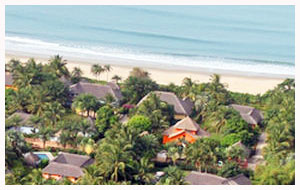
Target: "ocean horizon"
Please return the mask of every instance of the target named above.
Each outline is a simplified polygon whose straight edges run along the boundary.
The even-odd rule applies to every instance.
[[[92,60],[101,62],[101,60],[132,60],[141,67],[151,66],[165,68],[186,68],[190,70],[229,71],[238,73],[242,72],[251,75],[266,75],[295,76],[295,35],[294,6],[6,6],[5,48],[7,53],[14,52],[31,55],[36,54],[45,56],[59,54],[68,59]]]

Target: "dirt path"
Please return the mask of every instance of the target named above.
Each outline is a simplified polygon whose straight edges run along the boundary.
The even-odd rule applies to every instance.
[[[262,149],[267,145],[266,140],[266,134],[264,131],[259,137],[259,139],[256,147],[256,151],[254,155],[250,158],[249,157],[248,164],[248,168],[254,170],[255,170],[256,166],[259,164],[263,163],[264,161],[264,159],[262,153]]]

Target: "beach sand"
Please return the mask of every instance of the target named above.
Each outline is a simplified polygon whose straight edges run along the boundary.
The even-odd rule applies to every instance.
[[[221,82],[226,84],[229,90],[235,92],[239,92],[253,94],[264,94],[267,90],[272,89],[278,84],[282,82],[285,79],[279,78],[266,77],[248,76],[241,76],[240,72],[237,75],[231,74],[225,73],[227,74],[220,74],[221,78]],[[156,68],[140,67],[144,69],[150,73],[150,77],[158,83],[161,84],[167,84],[172,83],[180,85],[185,77],[189,77],[193,80],[201,83],[209,81],[212,72],[187,71],[171,68],[173,69],[168,68],[160,69]],[[111,64],[112,70],[108,74],[109,81],[114,75],[118,75],[122,77],[122,80],[126,79],[134,66],[127,66],[125,62],[125,64],[118,61],[109,61],[105,60],[98,64]],[[68,64],[67,65],[68,69],[72,71],[74,67],[78,67],[84,72],[83,76],[90,78],[97,79],[90,71],[91,67],[94,63],[90,61],[86,61],[82,60],[78,61],[67,59]],[[27,56],[15,54],[10,54],[6,53],[5,59],[7,63],[12,58],[18,59],[22,62],[26,62],[31,56]],[[47,63],[49,58],[41,56],[33,56],[37,62]],[[107,73],[103,72],[98,79],[103,80],[107,80]]]

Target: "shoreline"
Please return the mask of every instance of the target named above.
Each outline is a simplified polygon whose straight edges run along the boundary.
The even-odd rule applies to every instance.
[[[268,90],[272,89],[280,83],[289,77],[281,78],[285,76],[266,76],[268,75],[256,76],[247,74],[239,72],[233,74],[232,71],[227,72],[215,70],[205,70],[201,71],[193,70],[184,70],[177,67],[172,67],[162,68],[154,67],[150,64],[146,66],[142,66],[138,65],[138,61],[118,60],[105,60],[101,61],[91,60],[85,60],[74,58],[66,57],[62,55],[67,61],[67,67],[71,72],[74,67],[79,67],[83,72],[83,76],[86,77],[96,79],[96,78],[90,71],[92,64],[99,63],[100,65],[109,64],[111,65],[112,69],[108,74],[108,79],[111,80],[111,76],[118,75],[122,77],[122,81],[128,77],[130,72],[133,67],[139,67],[149,72],[151,79],[155,81],[159,84],[168,84],[172,82],[177,85],[180,85],[185,77],[189,77],[193,80],[201,83],[205,82],[209,82],[210,75],[214,73],[221,75],[221,82],[227,84],[227,89],[233,92],[239,92],[253,94],[263,94]],[[45,55],[35,54],[28,55],[28,54],[17,52],[6,52],[5,57],[5,62],[7,62],[11,59],[14,58],[18,59],[22,62],[26,62],[28,59],[33,57],[38,62],[47,63],[50,57]],[[105,72],[100,75],[99,80],[107,80],[107,73]]]

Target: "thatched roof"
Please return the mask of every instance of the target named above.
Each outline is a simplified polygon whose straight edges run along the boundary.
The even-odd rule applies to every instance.
[[[7,72],[5,74],[5,85],[12,85],[13,83],[13,78],[11,73]]]
[[[67,87],[71,85],[73,83],[69,80],[71,79],[68,79],[64,76],[63,76],[58,79]]]
[[[242,174],[240,174],[234,177],[228,178],[229,181],[228,181],[230,185],[252,185],[251,180]]]
[[[170,137],[178,135],[184,132],[186,132],[193,136],[197,138],[199,137],[203,137],[210,136],[210,134],[204,130],[200,128],[200,126],[188,116],[183,119],[179,121],[174,125],[163,132],[163,135],[167,135]],[[188,133],[193,131],[196,131],[196,135],[192,135],[191,133]],[[179,132],[178,129],[181,129]]]
[[[24,112],[18,111],[14,113],[10,116],[7,118],[10,119],[15,117],[19,117],[21,120],[20,124],[23,125],[29,124],[30,120],[33,115],[31,114],[26,113]]]
[[[80,167],[82,167],[88,163],[92,160],[89,156],[73,154],[69,153],[61,153],[52,161],[60,163],[68,164]]]
[[[83,175],[82,167],[85,167],[93,163],[93,159],[88,156],[68,153],[60,153],[55,159],[51,161],[49,165],[43,169],[43,173],[56,174],[63,176],[70,176],[78,178],[79,177]]]
[[[247,158],[249,158],[250,154],[251,154],[251,150],[244,145],[241,141],[239,141],[230,146],[233,147],[239,147],[243,150],[244,150],[245,153]]]
[[[189,117],[186,117],[183,119],[177,122],[174,126],[178,129],[180,129],[192,131],[198,131],[200,128],[198,124],[188,116]]]
[[[92,83],[80,82],[70,86],[70,89],[73,94],[77,95],[85,93],[91,94],[95,96],[95,97],[99,99],[103,99],[109,94],[110,94],[118,101],[122,99],[122,95],[120,89],[117,89],[108,85],[103,85]]]
[[[118,84],[114,82],[109,82],[106,84],[112,88],[112,89],[116,90],[120,90],[120,88]]]
[[[83,175],[84,174],[81,168],[80,167],[68,164],[61,163],[55,162],[51,162],[41,171],[44,173],[59,175],[69,177],[75,177],[77,178]]]
[[[201,172],[192,171],[189,175],[185,177],[185,180],[191,184],[192,185],[251,185],[251,181],[242,174],[239,175],[228,179],[215,175],[207,173],[199,173]]]
[[[255,125],[259,123],[263,120],[263,116],[262,112],[252,107],[248,106],[239,105],[235,104],[231,104],[231,107],[240,113],[241,117],[249,124],[253,124]]]
[[[151,93],[153,93],[157,96],[158,96],[160,100],[165,102],[169,104],[174,106],[174,110],[176,114],[189,115],[192,113],[193,103],[188,99],[183,99],[185,100],[180,99],[172,92],[156,91],[152,91],[154,92],[151,92],[141,99],[139,103],[136,105],[138,106],[149,97]]]

